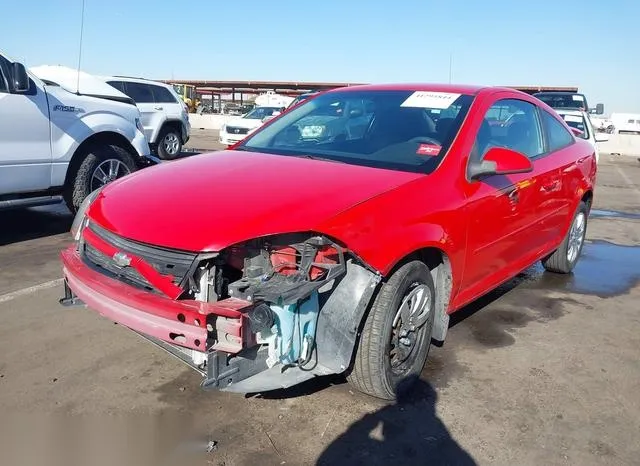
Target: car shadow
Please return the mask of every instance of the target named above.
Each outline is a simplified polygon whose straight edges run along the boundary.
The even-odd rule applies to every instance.
[[[273,400],[279,400],[303,397],[325,390],[332,386],[341,385],[346,383],[346,377],[342,374],[335,374],[337,375],[318,376],[288,388],[274,390],[266,392],[250,393],[245,394],[245,398],[255,398]]]
[[[450,319],[449,328],[454,327],[478,312],[509,293],[524,283],[539,279],[542,272],[534,266],[522,272],[512,279],[497,287],[451,314]]]
[[[316,465],[334,465],[338,464],[359,465],[385,465],[389,464],[418,465],[477,465],[475,461],[452,437],[444,423],[438,417],[436,413],[437,392],[427,381],[414,377],[401,382],[398,388],[397,401],[363,417],[354,423],[325,449],[318,459]]]
[[[4,226],[0,230],[0,246],[11,244],[34,239],[56,235],[69,232],[73,220],[73,216],[69,210],[63,204],[58,205],[0,211],[0,225]]]

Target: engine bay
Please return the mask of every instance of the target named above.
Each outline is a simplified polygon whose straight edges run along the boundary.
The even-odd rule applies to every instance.
[[[263,368],[271,368],[279,364],[283,371],[291,367],[305,367],[310,363],[317,344],[316,337],[318,318],[322,303],[321,291],[329,291],[335,281],[346,273],[345,251],[341,246],[323,236],[299,234],[290,234],[254,240],[229,248],[210,258],[201,261],[188,277],[185,298],[203,302],[224,304],[243,302],[238,318],[208,314],[206,320],[208,339],[206,347],[208,352],[218,352],[227,358],[242,357],[252,351],[254,361],[260,361]],[[211,363],[205,354],[193,354],[192,360],[203,370]]]

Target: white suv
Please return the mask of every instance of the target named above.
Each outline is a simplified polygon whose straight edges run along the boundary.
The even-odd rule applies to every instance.
[[[144,131],[151,148],[162,159],[169,160],[174,159],[180,155],[183,146],[188,140],[190,136],[190,126],[187,107],[171,86],[163,83],[144,79],[117,76],[101,77],[109,84],[134,100],[141,113]]]

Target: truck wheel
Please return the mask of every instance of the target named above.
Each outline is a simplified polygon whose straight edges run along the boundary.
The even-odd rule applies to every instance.
[[[347,377],[349,382],[360,391],[379,398],[391,400],[396,398],[399,384],[404,381],[410,380],[420,374],[424,366],[430,346],[435,312],[435,288],[428,266],[419,261],[412,261],[399,268],[381,288],[367,317],[359,340],[352,369]],[[403,384],[402,388],[408,388],[408,384]]]
[[[542,259],[542,263],[545,269],[550,272],[566,274],[570,273],[574,268],[581,254],[586,234],[589,207],[585,202],[581,201],[572,221],[571,227],[559,248],[555,250],[552,254]]]
[[[172,128],[166,128],[161,131],[157,148],[158,156],[164,160],[172,160],[176,158],[181,154],[182,148],[182,142],[180,132]]]
[[[64,196],[68,208],[75,214],[85,197],[93,191],[116,179],[135,171],[136,165],[131,155],[123,148],[115,145],[91,146],[85,153],[82,160],[75,173],[70,174]]]

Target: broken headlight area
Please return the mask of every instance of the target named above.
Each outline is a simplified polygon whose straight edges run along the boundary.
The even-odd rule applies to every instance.
[[[344,248],[324,236],[306,234],[290,234],[254,240],[231,247],[196,265],[189,276],[184,298],[191,299],[234,310],[223,315],[213,312],[206,315],[207,338],[206,351],[200,352],[183,348],[164,348],[193,366],[205,376],[205,387],[224,388],[265,371],[271,374],[268,381],[257,382],[256,389],[260,390],[291,385],[278,378],[298,378],[300,370],[332,373],[318,365],[316,348],[324,343],[317,341],[317,328],[320,311],[335,287],[347,272],[347,261]],[[290,370],[298,375],[284,375]]]

